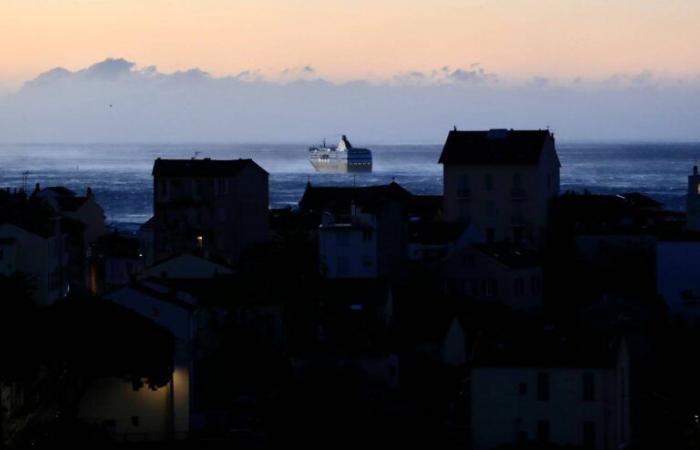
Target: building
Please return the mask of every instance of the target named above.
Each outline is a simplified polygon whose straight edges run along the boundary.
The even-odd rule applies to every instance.
[[[544,336],[539,343],[525,337],[519,345],[511,346],[499,342],[487,355],[477,353],[471,377],[471,414],[472,448],[476,450],[488,450],[504,445],[530,441],[575,446],[596,450],[624,448],[630,441],[629,380],[629,359],[624,341],[615,346],[585,339],[580,342],[561,337]]]
[[[77,195],[74,191],[62,186],[47,187],[42,189],[38,183],[31,196],[50,206],[56,214],[60,216],[62,228],[67,237],[66,244],[69,260],[67,278],[72,291],[85,293],[92,289],[90,267],[88,263],[91,248],[106,232],[105,217],[103,209],[97,202],[91,188],[88,187],[84,196]]]
[[[358,213],[353,207],[353,213],[345,218],[338,218],[327,212],[319,228],[319,261],[321,274],[328,278],[376,278],[386,273],[379,266],[379,249],[378,242],[376,216],[370,214]]]
[[[78,416],[87,422],[107,426],[109,432],[119,440],[132,441],[176,439],[186,438],[190,431],[190,418],[192,407],[192,386],[194,359],[193,343],[196,336],[195,311],[198,303],[191,295],[174,289],[155,280],[144,280],[115,290],[105,295],[105,299],[135,312],[172,332],[175,338],[174,368],[172,378],[168,385],[155,390],[144,387],[135,390],[131,381],[117,378],[102,378],[95,381],[81,399]]]
[[[393,182],[386,185],[351,187],[327,187],[308,184],[299,205],[300,214],[310,218],[310,222],[318,225],[321,270],[328,277],[348,278],[391,277],[398,275],[406,258],[407,239],[405,223],[412,218],[419,220],[434,220],[441,216],[439,200],[434,196],[420,196],[412,194],[397,183]]]
[[[5,276],[20,273],[27,275],[33,284],[33,295],[35,303],[39,305],[49,305],[65,296],[69,290],[68,275],[68,266],[69,260],[66,246],[67,238],[61,227],[61,219],[49,208],[40,201],[28,197],[23,193],[10,193],[6,191],[0,191],[0,268]]]
[[[481,230],[489,241],[511,240],[515,242],[542,243],[548,218],[549,202],[559,194],[559,175],[560,163],[557,155],[553,134],[546,130],[517,130],[495,129],[487,131],[459,131],[455,130],[449,132],[439,160],[443,167],[444,216],[447,221],[460,221],[474,225]]]
[[[114,233],[101,236],[92,247],[90,262],[90,282],[91,292],[96,294],[111,290],[129,283],[135,275],[141,272],[144,267],[144,261],[139,249],[139,240],[135,237]]]
[[[295,349],[291,358],[291,362],[297,376],[305,377],[304,374],[322,367],[347,373],[360,374],[368,390],[372,386],[393,389],[397,388],[399,383],[399,358],[393,335],[393,327],[395,323],[393,289],[386,280],[366,279],[339,279],[322,281],[319,287],[318,306],[314,321],[314,327],[317,331],[313,342]]]
[[[672,316],[679,315],[690,321],[697,321],[700,317],[700,266],[692,263],[700,258],[700,233],[689,233],[662,236],[656,244],[656,278],[658,294],[664,299]]]
[[[438,221],[434,222],[412,221],[407,224],[408,231],[406,255],[410,262],[438,262],[446,259],[454,251],[470,242],[484,240],[479,232],[473,228],[468,228],[465,224],[457,222],[446,222]]]
[[[447,285],[453,295],[469,298],[478,302],[504,304],[516,309],[530,309],[541,307],[543,302],[543,269],[538,255],[533,251],[505,242],[498,243],[473,243],[450,255],[446,268]]]
[[[154,191],[153,243],[153,260],[157,261],[182,252],[196,252],[225,259],[230,265],[238,263],[244,251],[256,244],[267,241],[269,237],[268,210],[268,173],[251,159],[225,160],[198,159],[180,160],[158,158],[153,165]]]
[[[84,196],[79,196],[74,192],[64,187],[50,187],[41,189],[37,183],[34,195],[50,204],[61,216],[80,222],[84,225],[84,238],[87,244],[92,244],[101,236],[106,232],[104,209],[97,202],[91,188],[88,187]]]

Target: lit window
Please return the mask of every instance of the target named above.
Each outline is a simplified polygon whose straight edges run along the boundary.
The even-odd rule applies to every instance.
[[[197,245],[198,248],[202,249],[203,247],[203,235],[202,237],[201,235],[196,237]]]

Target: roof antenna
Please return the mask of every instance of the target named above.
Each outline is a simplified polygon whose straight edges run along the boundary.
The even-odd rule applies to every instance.
[[[455,124],[453,127],[453,131],[457,131],[457,127]]]
[[[27,185],[28,177],[30,173],[30,171],[23,171],[22,174],[22,190],[23,192],[27,192]]]

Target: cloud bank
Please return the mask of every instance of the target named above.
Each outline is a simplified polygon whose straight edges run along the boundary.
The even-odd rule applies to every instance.
[[[431,71],[402,73],[380,82],[361,80],[338,83],[322,79],[311,64],[285,69],[272,79],[255,70],[248,70],[231,76],[215,77],[200,69],[163,73],[153,66],[138,67],[135,63],[122,59],[107,59],[81,70],[52,69],[25,83],[19,91],[0,97],[0,142],[311,142],[345,133],[365,143],[440,143],[454,124],[462,129],[504,128],[551,128],[561,140],[680,140],[700,140],[700,77],[681,79],[661,79],[651,72],[618,75],[602,80],[553,80],[543,75],[524,80],[507,80],[475,63],[464,67],[441,67]]]

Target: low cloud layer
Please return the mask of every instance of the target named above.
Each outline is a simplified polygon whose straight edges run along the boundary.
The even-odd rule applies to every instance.
[[[524,80],[507,80],[475,63],[462,67],[443,67],[430,71],[401,73],[383,82],[355,81],[339,83],[323,79],[311,64],[288,68],[271,78],[256,70],[248,70],[231,76],[215,77],[200,69],[163,73],[153,66],[142,67],[123,59],[108,59],[76,72],[58,68],[48,71],[29,81],[18,91],[0,97],[0,141],[13,142],[314,142],[320,138],[346,133],[365,143],[440,143],[453,124],[464,130],[496,127],[521,128],[552,128],[562,140],[700,140],[700,77],[681,79],[661,79],[651,72],[618,75],[602,80],[554,80],[543,75]]]

